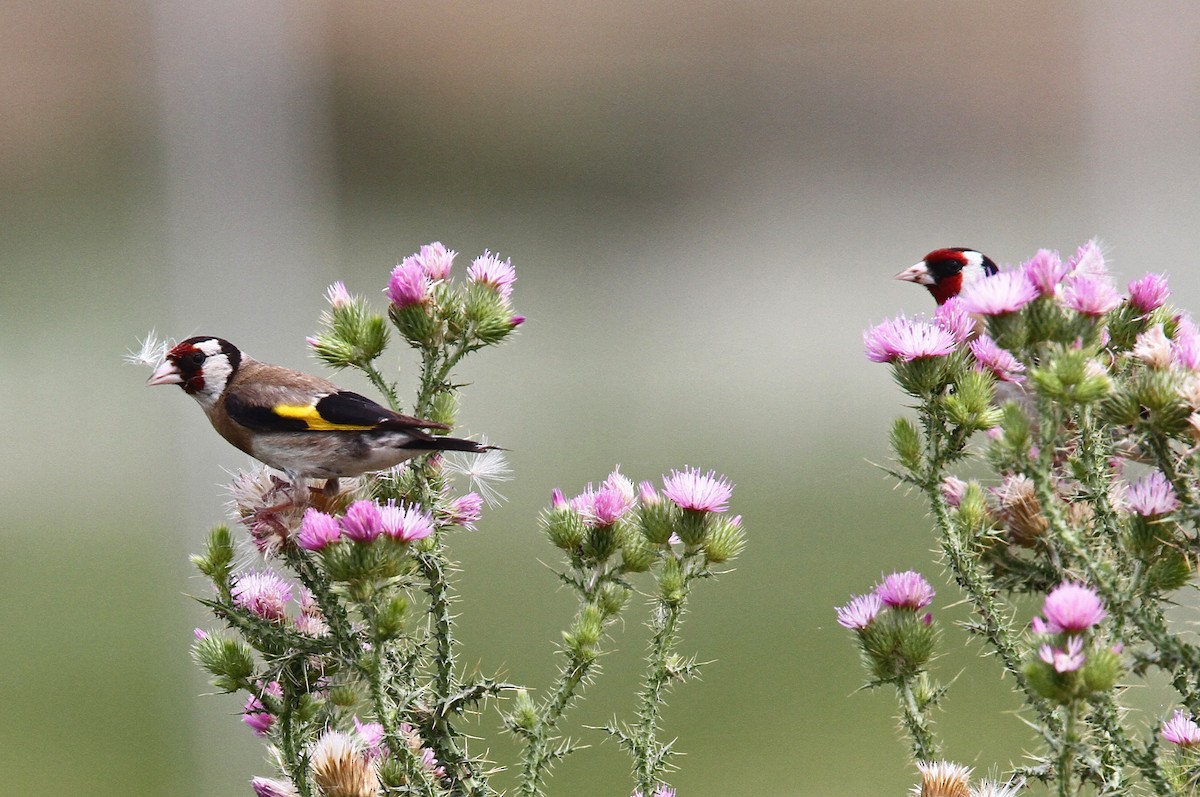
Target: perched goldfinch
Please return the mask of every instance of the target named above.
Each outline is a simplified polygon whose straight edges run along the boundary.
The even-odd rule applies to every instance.
[[[286,368],[256,361],[225,340],[209,336],[196,336],[183,341],[170,350],[147,382],[147,386],[177,384],[200,404],[215,429],[231,444],[269,466],[287,473],[302,495],[305,491],[303,478],[326,478],[326,494],[337,492],[337,479],[389,468],[425,452],[440,450],[482,452],[489,448],[470,440],[430,434],[429,429],[447,429],[446,425],[396,413],[359,394],[343,390],[324,379]]]

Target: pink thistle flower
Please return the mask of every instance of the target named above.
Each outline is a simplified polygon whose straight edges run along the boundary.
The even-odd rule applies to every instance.
[[[1130,305],[1142,313],[1148,313],[1162,306],[1170,296],[1171,292],[1165,275],[1154,273],[1147,273],[1143,277],[1128,284]]]
[[[1086,658],[1083,652],[1083,640],[1081,636],[1070,636],[1067,640],[1066,650],[1054,648],[1048,644],[1042,644],[1039,648],[1039,657],[1045,662],[1052,665],[1056,672],[1061,673],[1078,671],[1083,665]]]
[[[1054,296],[1059,285],[1070,269],[1068,265],[1063,263],[1057,251],[1041,249],[1021,267],[1025,274],[1041,296]]]
[[[1170,743],[1186,748],[1200,746],[1200,726],[1183,711],[1177,709],[1171,718],[1163,723],[1160,731],[1163,738]]]
[[[651,482],[647,481],[642,481],[639,485],[638,492],[638,496],[641,503],[645,505],[658,505],[661,501],[661,497]]]
[[[1134,357],[1155,369],[1166,369],[1170,367],[1173,358],[1172,343],[1166,336],[1162,324],[1155,324],[1148,329],[1138,334],[1132,352]]]
[[[251,780],[251,785],[256,797],[299,797],[299,793],[290,782],[270,779],[260,777],[256,777]]]
[[[635,502],[635,490],[632,482],[616,469],[591,496],[590,516],[600,527],[614,524],[632,508]]]
[[[968,312],[989,316],[1010,314],[1017,311],[1038,297],[1038,289],[1023,271],[1009,271],[999,273],[985,279],[975,280],[964,287],[960,295],[963,306]]]
[[[981,335],[969,343],[968,347],[976,362],[976,369],[982,371],[990,371],[998,380],[1016,383],[1023,382],[1026,378],[1022,375],[1026,367],[1009,351],[1000,347],[992,338],[986,335]]]
[[[567,505],[567,502],[561,488],[555,488],[552,490],[551,503],[552,508],[557,509]]]
[[[1125,502],[1131,511],[1143,517],[1153,517],[1168,514],[1178,509],[1181,505],[1173,487],[1161,471],[1153,470],[1129,487],[1125,495]]]
[[[844,627],[853,630],[861,630],[869,627],[883,608],[883,603],[876,593],[872,592],[864,595],[852,596],[850,600],[846,605],[836,608],[837,622]]]
[[[515,328],[521,325],[527,320],[525,316],[515,315],[510,318],[510,323],[513,328]]]
[[[362,723],[356,715],[353,719],[356,734],[368,759],[377,759],[386,756],[388,751],[384,741],[384,729],[381,723],[374,722]]]
[[[1181,316],[1176,319],[1176,329],[1172,341],[1172,357],[1178,366],[1190,371],[1200,370],[1200,331],[1189,316]]]
[[[875,362],[911,361],[917,359],[946,356],[955,350],[956,342],[954,336],[946,330],[929,322],[898,317],[870,328],[864,334],[864,343],[868,359]]]
[[[201,641],[207,640],[210,636],[209,632],[198,627],[193,629],[193,633],[196,640]]]
[[[976,332],[977,321],[965,310],[960,299],[956,295],[937,307],[934,316],[934,320],[937,325],[949,333],[956,343],[960,344],[970,339]]]
[[[477,493],[471,492],[451,501],[447,516],[447,521],[452,524],[461,526],[470,530],[476,530],[476,524],[482,516],[483,498]]]
[[[350,538],[359,542],[370,542],[377,538],[382,531],[382,523],[379,504],[370,500],[358,500],[351,504],[347,509],[341,521],[342,531]]]
[[[1031,629],[1034,634],[1041,635],[1051,633],[1045,622],[1040,616],[1034,616],[1031,622]]]
[[[419,264],[429,279],[434,281],[446,279],[449,275],[452,267],[453,261],[457,254],[454,250],[449,250],[440,242],[433,243],[421,246],[419,252],[411,257],[415,262]]]
[[[1065,306],[1082,314],[1092,316],[1102,316],[1121,304],[1121,296],[1111,281],[1106,276],[1081,273],[1073,276],[1065,282],[1062,297]]]
[[[1086,585],[1070,582],[1063,582],[1048,594],[1043,605],[1044,627],[1047,632],[1052,633],[1078,634],[1089,629],[1102,621],[1107,616],[1104,606],[1096,592]]]
[[[343,281],[336,281],[328,287],[326,294],[326,298],[333,309],[336,310],[350,303],[352,299]]]
[[[291,598],[291,585],[274,573],[269,571],[259,572],[251,571],[234,577],[231,589],[232,598],[236,605],[268,621],[278,622],[286,619],[286,607]]]
[[[698,468],[685,467],[683,471],[672,470],[669,475],[664,477],[662,492],[665,496],[683,509],[707,512],[725,512],[734,486],[723,476],[719,476],[712,470],[703,475]]]
[[[389,537],[403,543],[409,543],[430,536],[433,532],[433,520],[430,514],[421,509],[417,505],[404,503],[397,505],[394,500],[389,500],[387,504],[379,510],[381,530]]]
[[[468,269],[467,274],[468,280],[473,283],[486,285],[494,289],[506,305],[510,300],[516,275],[510,259],[502,261],[498,257],[486,250],[481,257],[476,258]]]
[[[931,603],[935,593],[934,589],[917,571],[896,572],[885,577],[875,589],[875,593],[883,603],[894,608],[903,608],[915,610],[923,608]]]
[[[340,538],[341,530],[335,517],[311,507],[306,510],[301,523],[301,527],[296,539],[298,544],[306,550],[315,551],[321,550],[329,545],[337,542]]]
[[[386,292],[391,302],[399,309],[405,308],[426,303],[431,298],[431,287],[429,279],[423,267],[415,258],[410,256],[406,258],[393,269]]]
[[[1074,256],[1069,261],[1068,266],[1070,271],[1076,274],[1099,277],[1106,276],[1108,272],[1104,257],[1098,239],[1092,239],[1080,247]]]
[[[967,487],[967,482],[953,476],[947,476],[942,482],[940,487],[943,498],[948,506],[956,509],[960,504]]]
[[[274,716],[266,710],[264,705],[258,697],[252,695],[247,701],[243,709],[243,722],[252,729],[257,736],[265,736],[274,722]],[[281,684],[272,680],[265,688],[264,692],[278,699],[283,697]]]

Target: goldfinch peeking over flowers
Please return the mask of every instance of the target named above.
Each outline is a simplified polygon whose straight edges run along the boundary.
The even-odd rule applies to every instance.
[[[305,478],[326,479],[325,493],[336,494],[339,479],[387,469],[423,453],[446,450],[479,453],[490,448],[471,440],[438,435],[432,431],[449,429],[443,424],[396,413],[359,394],[342,390],[323,378],[255,360],[227,341],[210,335],[189,338],[170,349],[147,382],[148,386],[177,384],[198,402],[213,426],[228,442],[256,459],[289,475],[301,496],[306,491]]]

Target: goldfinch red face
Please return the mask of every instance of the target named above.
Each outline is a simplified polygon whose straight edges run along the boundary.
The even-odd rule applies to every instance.
[[[216,403],[241,362],[241,352],[235,347],[223,339],[207,336],[188,338],[170,350],[162,363],[149,378],[147,385],[177,384],[207,409]]]
[[[913,282],[926,287],[939,305],[958,295],[964,286],[976,280],[997,274],[998,270],[994,262],[980,252],[968,248],[956,247],[935,250],[926,255],[923,260],[896,275],[896,279]]]

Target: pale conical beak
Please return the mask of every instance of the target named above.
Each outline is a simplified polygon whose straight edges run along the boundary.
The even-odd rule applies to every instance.
[[[184,380],[175,364],[169,360],[166,360],[158,367],[146,382],[146,386],[152,386],[174,384],[182,384]]]
[[[925,285],[933,284],[933,279],[925,262],[922,261],[894,275],[895,279]]]

